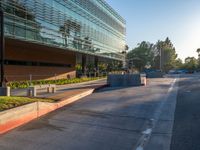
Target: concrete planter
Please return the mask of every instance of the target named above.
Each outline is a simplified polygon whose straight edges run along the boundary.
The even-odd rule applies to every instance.
[[[66,99],[62,99],[61,101],[55,103],[41,102],[36,102],[22,106],[18,107],[8,110],[1,112],[0,113],[0,134],[2,134],[12,129],[31,121],[32,120],[44,115],[55,110],[80,99],[91,94],[92,94],[95,89],[90,89],[90,90],[83,92],[82,93],[71,97]]]

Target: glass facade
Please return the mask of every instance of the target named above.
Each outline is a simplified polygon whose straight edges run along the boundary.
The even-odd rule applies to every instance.
[[[126,30],[125,25],[125,20],[119,15],[103,0],[0,0],[1,8],[2,6],[5,13],[5,33],[6,37],[24,40],[37,43],[45,44],[49,46],[53,46],[71,50],[77,52],[85,53],[98,56],[102,56],[107,58],[111,58],[117,60],[123,60],[125,55],[121,54],[125,47],[125,34]]]

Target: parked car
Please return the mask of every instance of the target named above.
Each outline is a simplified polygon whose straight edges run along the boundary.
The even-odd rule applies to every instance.
[[[177,71],[177,70],[172,69],[174,70],[169,70],[168,74],[178,74]]]
[[[193,74],[194,72],[194,70],[188,70],[189,75],[190,74]]]
[[[170,74],[183,74],[190,73],[190,71],[186,69],[175,69],[171,70],[167,73]],[[194,72],[194,71],[193,70],[193,72]],[[192,73],[192,72],[191,71],[191,73]]]
[[[181,74],[185,74],[190,72],[186,69],[180,69],[176,71],[178,72],[176,73]]]

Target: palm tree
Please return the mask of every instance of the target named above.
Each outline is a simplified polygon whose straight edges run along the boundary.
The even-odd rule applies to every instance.
[[[81,25],[78,23],[72,20],[66,20],[62,26],[61,25],[59,30],[62,34],[62,36],[64,40],[64,44],[67,48],[68,44],[68,40],[71,35],[71,32],[74,32],[74,37],[75,35],[74,40],[76,41],[74,41],[75,43],[80,39],[79,36],[81,28]]]
[[[66,46],[67,48],[68,44],[68,40],[70,33],[70,25],[68,19],[64,24],[63,26],[60,26],[60,31],[62,34],[64,41],[64,46]]]

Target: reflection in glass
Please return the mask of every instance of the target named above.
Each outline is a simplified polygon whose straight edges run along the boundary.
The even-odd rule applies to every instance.
[[[86,0],[42,0],[0,0],[0,4],[4,7],[5,13],[5,32],[6,36],[14,38],[18,38],[30,41],[35,41],[39,43],[43,43],[52,46],[58,46],[62,48],[69,48],[75,51],[80,51],[84,53],[95,54],[100,56],[107,57],[119,60],[122,60],[124,56],[120,53],[124,50],[125,44],[125,23],[124,19],[117,14],[106,2],[102,0],[98,0],[94,1],[90,0],[84,1]]]

